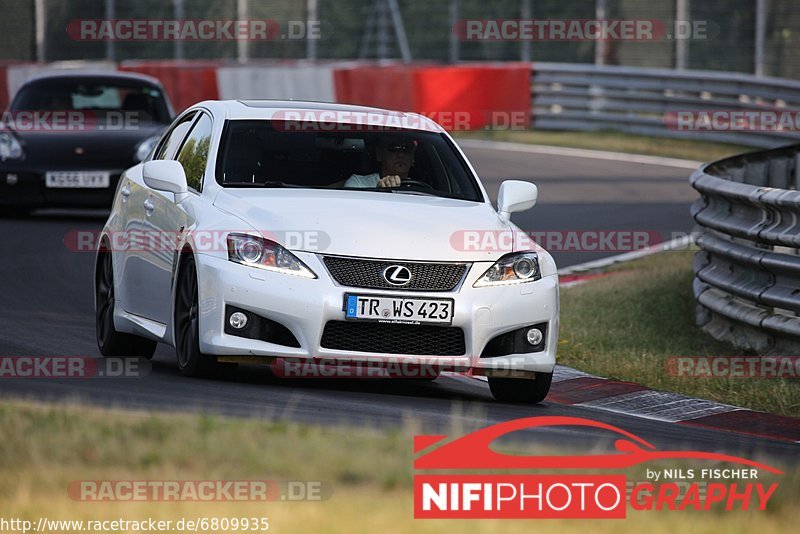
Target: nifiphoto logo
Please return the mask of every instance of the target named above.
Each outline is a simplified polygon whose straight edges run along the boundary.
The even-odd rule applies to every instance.
[[[441,435],[415,436],[414,517],[420,519],[464,518],[477,519],[553,519],[625,519],[629,508],[638,511],[712,511],[755,510],[763,512],[779,487],[772,479],[783,472],[773,467],[745,458],[701,451],[661,450],[639,437],[616,426],[588,419],[562,416],[542,416],[514,420],[493,425],[454,439]],[[599,454],[594,452],[583,455],[520,456],[498,453],[490,447],[492,442],[515,431],[558,427],[601,430],[614,436],[614,452]],[[726,462],[731,468],[705,467],[688,469],[646,468],[646,480],[628,482],[625,472],[643,465],[688,460],[699,462]],[[480,470],[487,474],[455,474],[460,471]],[[592,471],[586,474],[558,473],[565,470]],[[502,470],[503,474],[490,473]]]

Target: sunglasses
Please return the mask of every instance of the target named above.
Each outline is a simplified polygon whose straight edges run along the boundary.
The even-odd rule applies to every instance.
[[[402,153],[410,153],[415,150],[415,146],[410,144],[400,144],[396,145],[391,145],[386,147],[385,150],[389,152]]]

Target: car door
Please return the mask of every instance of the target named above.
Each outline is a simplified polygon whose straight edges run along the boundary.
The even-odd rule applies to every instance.
[[[120,192],[127,197],[125,212],[125,225],[126,245],[121,255],[123,285],[121,294],[123,307],[127,312],[159,322],[163,322],[164,317],[154,312],[153,300],[161,298],[169,300],[169,284],[165,292],[161,281],[156,275],[159,269],[153,263],[154,259],[163,253],[162,249],[168,248],[163,242],[163,236],[159,235],[158,228],[164,224],[155,222],[164,216],[153,209],[158,192],[152,190],[144,184],[142,176],[142,164],[133,171],[128,173],[128,181],[123,185],[128,188]],[[161,141],[156,149],[152,159],[173,159],[189,132],[198,112],[192,112],[178,118],[175,123]]]
[[[179,205],[175,203],[173,193],[158,191],[146,188],[145,213],[149,225],[157,235],[168,236],[175,242],[180,234],[194,227],[193,205],[201,201],[204,174],[207,166],[213,126],[210,116],[204,112],[200,112],[194,121],[189,132],[174,155],[169,158],[181,162],[186,176],[189,196]],[[167,323],[171,309],[170,294],[175,253],[175,248],[159,247],[143,251],[151,296],[144,305],[144,316],[160,323]]]

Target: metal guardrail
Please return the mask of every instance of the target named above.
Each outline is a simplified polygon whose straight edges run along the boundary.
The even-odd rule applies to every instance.
[[[800,214],[800,144],[777,149],[740,155],[705,165],[691,176],[691,185],[702,195],[691,207],[692,215],[698,226],[697,244],[700,249],[694,257],[694,294],[697,301],[697,324],[714,337],[760,353],[799,354],[800,344]]]
[[[615,130],[652,136],[670,137],[735,143],[757,147],[770,148],[800,141],[800,132],[795,129],[780,131],[682,131],[668,127],[667,114],[682,111],[747,111],[780,110],[800,112],[800,81],[722,72],[661,69],[534,62],[532,70],[532,120],[534,129],[581,130],[588,131]]]

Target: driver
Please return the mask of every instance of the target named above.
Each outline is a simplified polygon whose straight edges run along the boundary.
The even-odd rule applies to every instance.
[[[351,175],[343,186],[350,188],[374,188],[379,187],[384,188],[399,187],[402,180],[407,180],[409,172],[414,163],[414,155],[417,144],[414,140],[405,140],[394,137],[382,137],[376,150],[376,158],[380,165],[380,172],[367,175]]]

